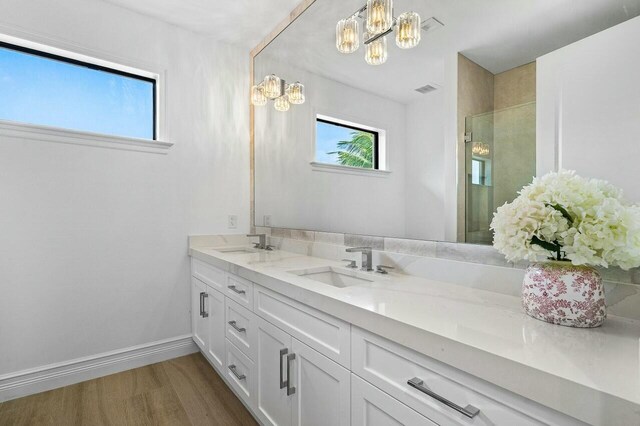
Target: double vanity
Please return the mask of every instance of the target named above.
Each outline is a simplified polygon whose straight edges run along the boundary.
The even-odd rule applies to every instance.
[[[614,424],[638,424],[640,418],[638,322],[611,316],[601,329],[583,330],[549,325],[523,315],[518,297],[381,269],[385,273],[361,270],[361,262],[342,261],[295,252],[294,246],[267,251],[232,238],[191,239],[193,339],[214,368],[260,422],[266,425],[451,425],[528,425]],[[465,269],[465,262],[441,260],[439,268]],[[374,268],[381,256],[374,251]]]

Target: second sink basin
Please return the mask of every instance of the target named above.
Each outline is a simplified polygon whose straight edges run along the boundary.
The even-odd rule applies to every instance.
[[[340,288],[365,285],[376,281],[366,274],[361,272],[341,268],[326,266],[328,267],[321,267],[296,271],[289,271],[289,273],[310,279],[319,282]]]

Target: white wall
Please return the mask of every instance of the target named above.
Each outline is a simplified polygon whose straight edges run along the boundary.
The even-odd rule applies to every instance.
[[[212,43],[191,33],[100,1],[2,0],[0,31],[42,40],[47,38],[58,47],[81,50],[155,72],[167,71],[167,140],[176,143],[166,156],[161,155],[0,137],[0,375],[190,333],[187,234],[227,233],[227,214],[238,214],[238,233],[249,230],[248,75],[248,51]]]
[[[622,188],[628,199],[634,202],[640,202],[640,187],[638,183],[638,162],[640,158],[640,48],[640,16],[546,55],[537,60],[537,175],[559,168],[572,169],[585,176],[605,179]]]
[[[292,105],[290,110],[284,113],[275,111],[271,100],[265,107],[256,107],[256,223],[261,226],[264,215],[271,215],[272,226],[374,235],[405,236],[405,105],[356,89],[303,70],[259,56],[256,62],[256,78],[261,78],[266,74],[274,73],[290,81],[300,80],[305,85],[307,101],[304,105]],[[313,170],[310,162],[314,161],[315,118],[318,113],[385,130],[387,166],[391,173],[386,176],[366,176]]]
[[[407,137],[405,159],[406,168],[405,172],[406,190],[405,210],[406,220],[406,236],[409,238],[441,241],[445,239],[445,217],[444,213],[445,199],[444,166],[445,155],[444,124],[444,94],[442,89],[435,92],[430,93],[406,106],[406,131]]]

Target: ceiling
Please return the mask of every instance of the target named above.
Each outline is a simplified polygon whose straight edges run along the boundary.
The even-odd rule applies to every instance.
[[[396,47],[393,38],[389,38],[389,60],[379,67],[365,64],[363,47],[351,55],[340,54],[335,47],[335,25],[338,19],[349,16],[363,4],[365,0],[318,0],[263,51],[266,56],[295,65],[331,79],[405,103],[421,97],[414,89],[431,83],[442,84],[444,79],[444,58],[459,52],[495,74],[533,61],[538,57],[636,16],[640,15],[640,0],[394,0],[395,15],[410,10],[418,12],[423,18],[436,17],[445,26],[431,33],[424,33],[420,45],[413,49],[403,50]]]
[[[256,46],[267,35],[299,4],[301,0],[141,0],[104,0],[106,1],[187,29],[226,42],[252,48]]]

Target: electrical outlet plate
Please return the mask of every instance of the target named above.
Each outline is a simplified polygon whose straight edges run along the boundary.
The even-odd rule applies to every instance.
[[[228,218],[228,228],[231,229],[237,229],[237,224],[238,220],[237,215],[229,215]]]
[[[264,215],[263,221],[263,225],[267,227],[270,227],[271,225],[271,216],[269,215]]]

